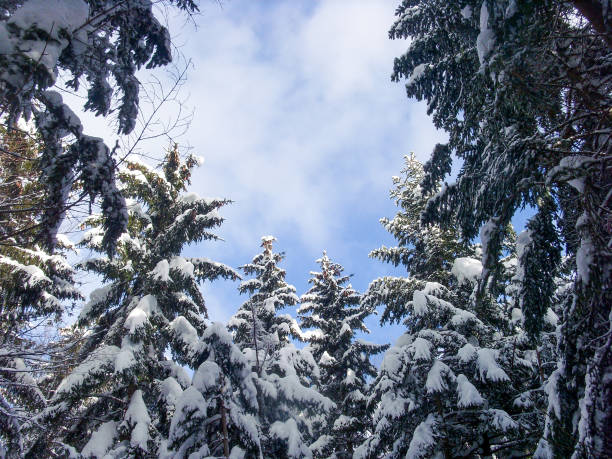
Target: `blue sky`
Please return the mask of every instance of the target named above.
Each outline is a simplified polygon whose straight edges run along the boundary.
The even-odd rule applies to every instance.
[[[393,58],[405,52],[408,42],[388,40],[387,31],[392,23],[397,0],[265,0],[226,0],[219,4],[213,1],[204,2],[194,24],[179,17],[168,17],[172,37],[181,54],[193,61],[180,95],[187,108],[195,110],[190,128],[179,140],[193,147],[193,152],[206,158],[203,166],[195,172],[191,190],[203,196],[225,197],[235,201],[221,213],[227,220],[217,233],[225,240],[187,248],[185,255],[204,256],[236,267],[247,262],[260,250],[260,236],[272,234],[277,237],[276,249],[286,253],[287,280],[302,294],[307,290],[309,274],[324,249],[353,276],[352,285],[362,292],[374,278],[398,271],[367,256],[372,248],[395,243],[378,222],[380,217],[393,215],[396,209],[388,197],[392,175],[398,175],[405,155],[413,150],[419,159],[426,160],[434,145],[446,137],[435,130],[426,113],[425,105],[406,99],[403,85],[390,82]],[[237,283],[220,281],[203,286],[211,320],[227,321],[245,299],[237,294]],[[400,333],[401,327],[378,327],[376,317],[367,322],[372,330],[369,340],[389,343]],[[115,138],[99,119],[86,115],[90,129],[105,137],[111,146]],[[163,139],[141,144],[140,151],[159,158],[167,144]],[[171,120],[177,106],[169,103],[160,113]]]
[[[413,150],[424,161],[436,142],[444,140],[443,134],[436,132],[426,114],[424,105],[406,99],[403,85],[390,82],[393,59],[405,50],[408,42],[388,40],[387,31],[393,21],[396,0],[255,1],[231,0],[220,6],[210,2],[196,19],[197,29],[186,27],[173,39],[185,45],[180,50],[194,61],[185,89],[196,112],[187,137],[195,152],[205,157],[205,165],[195,173],[193,190],[202,195],[230,197],[235,202],[222,213],[228,219],[219,232],[226,242],[205,244],[188,249],[187,253],[205,256],[236,266],[247,262],[259,251],[260,236],[271,234],[277,237],[276,249],[286,252],[287,280],[296,286],[299,295],[306,291],[309,272],[317,267],[314,262],[324,249],[353,276],[352,285],[362,292],[374,278],[390,273],[393,269],[367,257],[370,249],[394,242],[378,222],[381,216],[393,216],[395,209],[388,196],[392,175],[399,175],[404,155]],[[204,287],[212,320],[227,320],[243,300],[232,282],[216,282]],[[373,341],[387,342],[400,332],[397,328],[380,330],[375,319],[369,321]]]

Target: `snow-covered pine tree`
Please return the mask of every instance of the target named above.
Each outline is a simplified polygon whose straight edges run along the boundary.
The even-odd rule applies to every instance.
[[[142,67],[153,68],[171,63],[171,45],[169,32],[155,15],[155,5],[173,6],[189,14],[198,10],[194,0],[165,0],[161,2],[146,0],[27,0],[2,2],[0,24],[0,120],[8,129],[18,129],[18,119],[33,117],[42,139],[43,147],[38,157],[40,164],[40,182],[45,192],[40,232],[43,242],[52,247],[57,243],[56,235],[69,204],[74,204],[70,191],[77,182],[81,198],[99,198],[105,219],[104,246],[111,251],[118,236],[125,231],[127,220],[124,199],[115,184],[115,149],[109,149],[102,139],[86,135],[80,120],[63,100],[60,93],[50,88],[57,83],[67,89],[76,91],[84,83],[87,87],[84,108],[102,116],[116,115],[118,134],[128,134],[134,129],[139,111],[139,81],[135,73]],[[57,78],[61,72],[67,81],[63,85]]]
[[[312,447],[316,452],[316,457],[352,458],[354,449],[365,440],[369,425],[367,414],[367,377],[376,378],[377,370],[370,361],[370,356],[383,352],[389,346],[381,345],[354,338],[356,332],[369,332],[363,321],[372,312],[360,303],[361,295],[348,283],[351,277],[343,274],[344,267],[331,261],[325,251],[322,257],[315,261],[320,264],[320,272],[312,272],[309,281],[311,287],[301,298],[301,305],[298,310],[301,328],[313,328],[304,334],[309,344],[308,348],[320,368],[320,376],[317,384],[319,391],[337,405],[328,416],[323,417],[322,435]]]
[[[230,333],[222,323],[213,323],[207,327],[201,337],[194,355],[194,366],[196,370],[193,376],[191,386],[181,392],[180,388],[176,386],[175,413],[171,424],[167,451],[162,453],[160,457],[178,459],[200,457],[237,457],[261,458],[261,431],[257,417],[258,402],[255,381],[255,375],[252,371],[250,362],[234,343]],[[193,329],[188,333],[196,339],[197,332]],[[192,327],[184,320],[183,327]]]
[[[49,424],[48,434],[40,436],[29,456],[36,457],[63,453],[85,458],[120,457],[154,457],[167,438],[178,389],[189,386],[189,378],[181,365],[191,365],[198,339],[206,330],[206,307],[198,286],[199,282],[220,277],[236,279],[238,274],[229,267],[205,258],[182,258],[181,251],[186,244],[217,238],[211,231],[223,222],[217,210],[226,204],[227,200],[199,198],[195,193],[183,193],[198,159],[191,156],[182,163],[176,146],[167,154],[161,172],[137,162],[128,162],[126,169],[120,172],[122,191],[128,200],[129,222],[127,231],[119,238],[117,256],[111,259],[102,256],[85,260],[81,267],[101,276],[106,284],[91,293],[89,302],[82,309],[76,325],[89,328],[79,352],[79,363],[60,383],[39,421]],[[95,252],[104,253],[104,217],[89,219],[91,227],[81,243]]]
[[[500,255],[502,234],[515,213],[527,205],[538,208],[549,193],[562,213],[557,219],[567,252],[577,262],[572,302],[565,303],[560,331],[558,368],[549,387],[550,400],[548,428],[538,453],[540,457],[601,456],[612,449],[612,437],[602,433],[612,431],[612,394],[605,376],[612,371],[612,318],[609,313],[612,302],[612,236],[610,187],[612,117],[608,114],[612,101],[610,26],[606,25],[611,11],[607,2],[593,1],[464,0],[455,2],[440,0],[403,0],[397,10],[397,20],[390,32],[392,38],[410,38],[410,48],[395,62],[393,79],[407,78],[407,95],[427,102],[435,125],[449,133],[449,143],[437,146],[426,168],[425,188],[429,190],[451,170],[453,154],[462,162],[456,182],[433,197],[424,213],[424,220],[453,226],[457,221],[468,240],[482,233],[484,269],[479,295],[483,294]],[[549,263],[544,264],[537,277],[544,280]],[[553,289],[547,288],[539,293],[549,295]]]
[[[35,135],[19,130],[7,130],[0,126],[0,223],[0,237],[5,236],[0,247],[0,403],[2,411],[0,418],[0,447],[8,457],[18,457],[32,440],[25,427],[28,420],[44,407],[47,399],[44,388],[39,383],[41,377],[48,375],[47,371],[60,372],[66,361],[65,355],[60,356],[64,348],[55,329],[65,313],[80,296],[75,286],[74,271],[66,259],[65,250],[72,247],[66,236],[58,235],[60,241],[54,252],[49,252],[36,243],[35,237],[43,210],[40,197],[41,187],[37,180],[38,174],[35,160],[41,147]]]
[[[400,260],[408,269],[408,278],[386,278],[375,280],[364,295],[363,303],[372,308],[382,304],[386,307],[383,321],[404,321],[406,331],[386,353],[379,374],[373,384],[369,404],[373,414],[372,434],[356,451],[355,457],[397,457],[418,458],[441,457],[446,458],[484,456],[510,457],[533,452],[543,421],[541,414],[543,397],[534,354],[530,351],[524,334],[513,328],[506,302],[498,302],[502,287],[489,288],[496,294],[487,293],[479,302],[476,295],[482,268],[482,262],[468,255],[477,254],[478,248],[459,243],[456,233],[433,226],[421,226],[420,213],[428,202],[421,189],[424,168],[412,156],[407,158],[402,178],[393,178],[396,188],[391,192],[401,210],[392,221],[382,220],[398,239],[399,247],[379,249],[371,254],[387,261]],[[512,276],[502,272],[497,278],[508,280]]]
[[[284,307],[297,304],[299,300],[294,287],[285,281],[285,271],[278,266],[284,255],[273,251],[273,243],[276,239],[272,236],[263,236],[262,241],[263,252],[255,256],[251,263],[241,267],[245,274],[255,276],[241,283],[239,291],[251,295],[229,322],[229,327],[234,333],[234,340],[250,361],[253,371],[257,376],[256,382],[258,403],[258,415],[263,434],[262,445],[264,457],[295,458],[313,457],[309,447],[316,429],[309,423],[317,415],[330,410],[334,405],[330,400],[322,395],[313,387],[312,378],[318,377],[319,369],[308,350],[297,350],[290,339],[300,339],[302,335],[296,321],[288,314],[277,313]]]

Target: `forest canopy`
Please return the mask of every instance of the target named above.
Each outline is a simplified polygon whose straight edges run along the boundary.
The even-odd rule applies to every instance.
[[[612,8],[605,0],[459,0],[402,0],[397,7],[388,38],[404,44],[404,52],[388,63],[392,81],[404,84],[407,97],[425,103],[433,125],[447,136],[423,162],[408,153],[389,193],[396,212],[379,220],[394,244],[372,249],[369,258],[394,267],[394,275],[375,276],[362,292],[353,287],[350,271],[332,258],[336,248],[328,246],[301,276],[309,287],[301,292],[288,280],[283,242],[270,235],[249,234],[261,243],[259,252],[236,267],[206,257],[206,250],[222,241],[223,213],[233,197],[209,198],[192,191],[194,172],[203,160],[177,143],[167,132],[159,135],[163,158],[137,156],[133,145],[109,145],[81,115],[85,111],[114,124],[115,134],[142,139],[150,121],[142,122],[145,99],[158,101],[149,120],[160,110],[186,73],[155,97],[146,91],[141,75],[171,66],[178,52],[166,13],[198,22],[200,3],[190,0],[9,0],[0,4],[0,457],[143,458],[446,458],[469,457],[604,458],[612,452],[612,138]],[[226,323],[209,319],[208,287],[234,280],[243,302],[223,306],[234,313]],[[379,313],[381,330],[399,323],[402,334],[392,344],[367,341],[368,324]],[[98,287],[85,294],[79,280],[88,274]],[[522,214],[528,220],[517,234],[511,222]]]

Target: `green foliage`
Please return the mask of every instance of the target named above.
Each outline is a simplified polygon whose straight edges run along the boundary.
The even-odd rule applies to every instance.
[[[321,416],[323,420],[320,430],[321,435],[313,448],[318,457],[351,458],[355,448],[365,440],[368,427],[366,404],[367,380],[376,376],[377,371],[370,361],[371,356],[384,351],[388,346],[371,343],[355,337],[355,332],[369,332],[363,321],[372,313],[366,306],[360,304],[361,295],[348,284],[350,277],[343,274],[344,268],[340,265],[331,261],[324,251],[322,258],[317,260],[321,267],[321,272],[312,272],[309,281],[311,287],[301,298],[301,305],[298,312],[302,328],[314,328],[304,334],[309,344],[308,349],[320,367],[320,375],[317,386],[319,391],[335,403],[336,407],[328,416]]]
[[[573,304],[563,303],[558,372],[550,393],[549,426],[537,455],[567,457],[573,454],[597,457],[612,447],[609,438],[601,434],[612,426],[612,413],[603,376],[612,369],[611,342],[605,338],[612,328],[609,313],[612,260],[610,214],[610,140],[612,120],[609,115],[612,82],[608,77],[612,68],[607,6],[597,2],[541,1],[514,0],[466,0],[458,2],[435,0],[403,0],[397,10],[397,20],[390,30],[390,37],[411,39],[407,53],[395,60],[393,79],[407,79],[407,95],[427,102],[434,124],[448,133],[449,143],[435,148],[423,181],[425,191],[433,191],[433,186],[450,171],[453,155],[462,162],[457,180],[429,199],[422,220],[451,228],[456,223],[467,240],[480,235],[483,245],[483,275],[476,297],[481,301],[499,269],[504,232],[516,212],[528,205],[539,211],[532,225],[542,230],[532,245],[534,259],[525,259],[529,273],[524,281],[525,322],[531,336],[536,337],[553,291],[553,277],[559,268],[559,247],[554,228],[560,228],[561,241],[576,267]],[[553,217],[550,208],[551,202],[558,203],[561,214]],[[567,408],[561,416],[558,403]]]
[[[183,194],[196,159],[191,157],[182,163],[176,145],[168,154],[160,172],[141,163],[129,162],[119,176],[130,211],[127,231],[119,238],[116,258],[90,258],[81,263],[83,268],[100,276],[106,284],[91,294],[78,319],[78,326],[89,328],[78,354],[78,364],[61,383],[41,417],[52,426],[48,434],[55,435],[67,451],[75,449],[85,455],[99,447],[109,454],[142,457],[155,454],[167,437],[178,392],[187,387],[188,381],[180,365],[193,365],[199,354],[198,338],[206,331],[206,307],[198,286],[200,282],[221,277],[235,280],[238,276],[231,268],[204,258],[181,257],[181,251],[186,244],[217,238],[211,231],[223,222],[217,211],[228,201],[201,198],[193,193]],[[82,244],[95,252],[104,253],[104,216],[89,219],[90,230],[85,234]],[[72,427],[66,431],[61,428],[67,418],[72,419]],[[58,451],[57,443],[48,442],[46,447]],[[109,440],[100,446],[97,436],[103,436]],[[46,437],[40,436],[38,446],[45,443]],[[169,350],[173,359],[166,357]]]

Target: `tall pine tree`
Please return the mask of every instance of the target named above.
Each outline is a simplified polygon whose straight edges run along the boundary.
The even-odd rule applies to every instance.
[[[557,220],[567,253],[575,260],[576,273],[572,301],[564,303],[559,340],[560,359],[549,388],[548,426],[538,456],[597,457],[612,449],[612,437],[603,434],[612,430],[612,396],[606,376],[612,369],[612,321],[609,312],[612,301],[611,201],[610,148],[612,123],[609,114],[612,92],[609,26],[605,26],[611,12],[607,2],[502,0],[464,0],[456,3],[439,0],[403,0],[397,10],[397,20],[390,30],[391,37],[412,40],[406,53],[395,61],[393,79],[407,79],[407,95],[427,102],[435,125],[449,133],[448,144],[437,146],[426,168],[425,188],[431,192],[435,183],[450,172],[453,154],[463,162],[456,181],[432,197],[424,213],[424,221],[452,225],[458,222],[464,236],[471,239],[480,233],[483,244],[483,274],[477,296],[482,298],[500,257],[504,231],[514,214],[527,205],[538,208],[537,226],[547,220]],[[526,298],[524,315],[532,331],[542,327],[543,312],[531,298]],[[546,237],[532,239],[529,250],[536,253],[556,252],[558,236],[549,231]],[[550,260],[529,272],[550,286]],[[550,304],[553,288],[540,289],[541,304]],[[557,219],[551,211],[550,199],[556,202],[561,212]],[[522,291],[530,296],[530,286]]]
[[[199,282],[220,277],[236,279],[237,275],[231,268],[204,258],[188,258],[180,255],[186,244],[217,238],[211,231],[223,222],[217,211],[228,201],[200,198],[194,193],[183,193],[197,160],[191,156],[183,164],[176,146],[168,153],[160,172],[140,163],[130,162],[120,176],[123,194],[128,198],[130,216],[128,230],[120,238],[116,257],[89,258],[82,263],[83,268],[101,276],[106,285],[92,292],[78,319],[78,326],[88,328],[87,337],[79,351],[79,364],[62,381],[41,418],[51,425],[47,435],[41,435],[30,455],[36,458],[51,452],[79,453],[84,457],[147,457],[155,455],[168,435],[176,385],[184,389],[189,382],[182,365],[192,364],[194,348],[186,345],[206,332],[206,307],[198,286]],[[90,228],[82,244],[95,252],[104,252],[104,220],[90,219]]]
[[[199,341],[196,340],[197,332],[184,320],[183,326],[192,330],[186,335],[195,338],[184,344],[192,348],[196,370],[193,376],[191,386],[183,391],[176,387],[175,413],[172,419],[167,450],[160,457],[177,459],[212,456],[217,457],[263,457],[261,451],[261,431],[257,417],[258,405],[255,377],[248,359],[234,343],[231,335],[223,324],[215,323],[207,327]]]
[[[313,457],[309,445],[315,439],[316,431],[309,420],[316,419],[315,415],[330,410],[334,404],[314,388],[312,379],[318,375],[319,370],[311,354],[307,350],[298,351],[290,339],[300,339],[302,335],[296,321],[288,314],[277,313],[284,307],[297,304],[299,300],[294,287],[285,281],[285,270],[277,266],[283,257],[283,253],[274,253],[273,248],[274,237],[265,235],[262,239],[263,252],[255,256],[252,262],[240,268],[248,275],[255,275],[252,279],[244,280],[239,287],[241,292],[249,293],[250,297],[239,309],[229,323],[236,343],[249,359],[257,378],[256,382],[258,394],[259,410],[258,414],[263,434],[263,457],[296,458]]]
[[[316,442],[317,457],[351,458],[355,447],[363,443],[369,427],[366,408],[367,380],[376,376],[377,371],[370,361],[371,356],[384,351],[388,346],[371,343],[354,337],[357,332],[369,332],[363,321],[372,312],[360,303],[361,295],[348,284],[350,277],[343,274],[344,267],[331,261],[325,251],[322,257],[316,261],[321,267],[319,272],[311,272],[310,289],[301,298],[301,305],[298,311],[301,321],[301,327],[314,329],[307,332],[308,349],[320,366],[319,391],[335,403],[336,407],[328,416],[324,417],[323,436]]]
[[[381,453],[390,457],[424,458],[429,457],[466,457],[483,456],[512,457],[533,452],[543,422],[541,414],[543,401],[542,384],[538,377],[535,354],[529,348],[526,336],[512,325],[508,302],[499,301],[506,287],[490,285],[484,298],[478,299],[478,284],[482,270],[481,261],[467,255],[477,253],[479,249],[460,243],[451,231],[420,224],[420,212],[428,202],[422,191],[423,168],[413,157],[407,157],[403,177],[394,179],[396,187],[391,196],[396,196],[401,210],[391,222],[382,220],[399,238],[399,247],[375,251],[372,255],[393,261],[393,254],[404,253],[403,263],[408,269],[408,278],[386,278],[375,280],[364,295],[364,304],[371,306],[386,305],[383,321],[402,320],[407,330],[386,353],[368,402],[373,418],[373,433],[357,450],[356,457],[376,457]],[[509,288],[511,275],[501,272],[495,279],[506,279]]]

